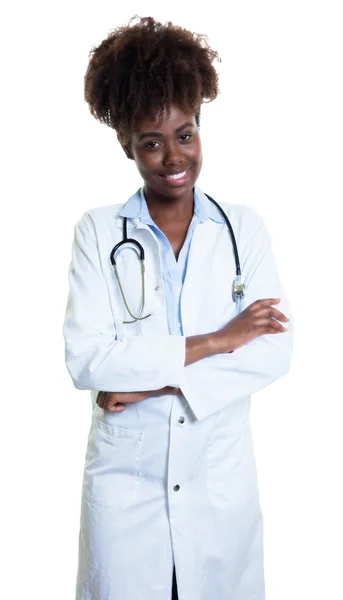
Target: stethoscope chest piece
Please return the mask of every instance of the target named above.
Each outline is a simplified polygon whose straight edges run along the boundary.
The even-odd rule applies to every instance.
[[[232,287],[232,298],[234,302],[238,302],[237,301],[238,298],[240,302],[244,297],[245,295],[245,286],[242,282],[241,284],[241,280],[240,276],[236,276]]]

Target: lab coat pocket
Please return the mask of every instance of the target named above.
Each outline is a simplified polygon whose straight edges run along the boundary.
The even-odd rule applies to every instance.
[[[207,455],[207,489],[210,502],[219,510],[223,510],[237,507],[254,498],[258,498],[258,487],[255,460],[250,425],[248,421],[240,426],[237,431],[218,430],[210,436]]]
[[[90,502],[97,505],[124,509],[130,507],[134,502],[138,494],[140,473],[139,471],[141,451],[144,434],[138,431],[121,428],[109,425],[94,417],[89,436],[86,457],[83,488],[85,498]]]

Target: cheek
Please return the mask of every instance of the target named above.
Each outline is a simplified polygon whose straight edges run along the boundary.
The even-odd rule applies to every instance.
[[[201,169],[202,167],[203,158],[202,153],[201,146],[199,146],[198,152],[197,152],[195,160],[197,164],[197,169],[198,173]]]
[[[201,166],[202,162],[202,148],[200,140],[192,147],[191,154],[193,159],[197,164]]]
[[[139,172],[142,174],[149,174],[149,172],[154,170],[159,163],[160,162],[156,159],[158,158],[152,154],[144,157],[144,159],[138,154],[136,154],[134,158]]]
[[[202,164],[202,147],[200,139],[199,138],[198,148],[199,164]]]

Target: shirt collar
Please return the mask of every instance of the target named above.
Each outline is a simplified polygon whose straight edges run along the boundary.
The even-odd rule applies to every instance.
[[[119,214],[119,216],[135,219],[139,219],[148,224],[154,224],[150,216],[144,193],[144,190],[142,186],[133,196],[131,196]],[[197,217],[200,223],[205,222],[208,218],[218,223],[224,223],[224,220],[221,214],[217,208],[207,197],[198,186],[194,186],[194,213]]]

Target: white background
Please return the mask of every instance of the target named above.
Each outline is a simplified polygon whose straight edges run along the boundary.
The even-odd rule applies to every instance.
[[[176,23],[209,36],[212,47],[220,52],[220,98],[203,108],[201,128],[205,162],[198,184],[217,200],[249,204],[264,216],[270,232],[280,275],[292,306],[296,335],[291,373],[254,397],[252,417],[265,528],[265,560],[267,600],[341,599],[343,595],[342,565],[343,561],[342,418],[342,199],[342,21],[338,1],[212,1],[197,5],[176,0],[172,3],[62,0],[55,2],[13,3],[2,19],[1,49],[2,73],[1,113],[2,163],[2,322],[1,519],[1,568],[0,595],[7,600],[32,597],[36,600],[74,600],[82,468],[91,413],[90,393],[75,390],[65,368],[62,326],[68,289],[67,278],[74,224],[89,207],[125,201],[141,184],[133,162],[127,160],[117,142],[115,132],[94,120],[83,100],[83,78],[91,47],[136,13]]]

